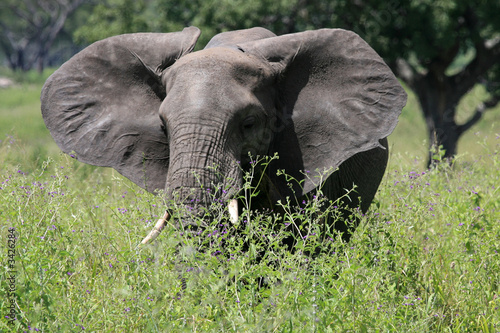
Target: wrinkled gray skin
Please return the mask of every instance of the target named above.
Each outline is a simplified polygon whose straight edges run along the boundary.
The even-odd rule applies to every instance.
[[[323,192],[331,199],[337,199],[356,184],[356,192],[344,203],[367,211],[385,171],[388,156],[387,137],[396,126],[398,117],[406,101],[406,94],[384,61],[355,33],[338,29],[327,29],[277,36],[262,27],[216,35],[203,50],[192,52],[200,31],[191,26],[181,32],[160,34],[147,33],[116,36],[95,43],[73,57],[48,79],[42,91],[42,113],[47,126],[59,147],[66,153],[74,153],[81,162],[112,167],[148,191],[164,189],[168,199],[174,198],[194,207],[207,206],[214,198],[207,195],[207,188],[217,195],[215,199],[227,201],[236,195],[242,184],[242,168],[248,168],[249,156],[280,155],[268,168],[264,190],[256,205],[272,208],[276,201],[287,197],[299,198],[315,191],[321,184],[319,175],[327,170]],[[275,175],[282,168],[302,184],[292,182],[290,187],[284,177]],[[343,232],[346,225],[338,224],[337,228]],[[217,185],[230,191],[217,191]]]

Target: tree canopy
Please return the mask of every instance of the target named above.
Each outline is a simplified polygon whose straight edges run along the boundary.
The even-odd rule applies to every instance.
[[[430,145],[444,148],[446,157],[455,156],[458,138],[480,119],[485,110],[498,104],[500,93],[500,21],[498,17],[500,2],[484,0],[391,0],[387,1],[371,0],[346,1],[296,0],[266,0],[256,1],[234,0],[191,0],[187,1],[159,0],[108,0],[106,5],[97,6],[86,26],[77,31],[77,36],[92,41],[120,32],[146,31],[176,31],[190,25],[198,26],[203,32],[200,41],[201,48],[214,34],[224,31],[259,26],[267,28],[278,34],[290,33],[311,29],[340,27],[355,31],[363,38],[380,54],[393,70],[417,95],[428,127]],[[492,97],[478,106],[475,114],[463,124],[457,124],[455,119],[457,103],[477,83],[484,84]]]
[[[379,5],[377,1],[356,2],[350,10],[351,16],[344,21],[345,26],[359,33],[375,48],[388,63],[396,74],[401,79],[416,93],[428,127],[430,145],[441,146],[445,149],[445,157],[453,157],[456,153],[457,142],[461,135],[479,120],[485,110],[498,104],[500,95],[499,79],[500,75],[500,24],[496,14],[500,9],[500,2],[494,1],[476,0],[472,1],[450,0],[433,1],[429,0],[398,0]],[[477,83],[484,84],[490,95],[490,99],[478,106],[474,115],[463,124],[457,124],[455,119],[457,106],[461,98]]]
[[[263,26],[278,34],[282,34],[299,31],[295,22],[301,8],[306,1],[299,0],[265,0],[255,1],[233,0],[180,0],[108,0],[101,4],[96,6],[86,25],[77,30],[76,36],[79,41],[92,42],[120,33],[146,31],[168,32],[181,30],[187,26],[197,26],[203,31],[199,41],[200,47],[204,46],[210,39],[214,35],[221,32],[258,26]],[[308,24],[299,30],[314,29],[314,24]]]

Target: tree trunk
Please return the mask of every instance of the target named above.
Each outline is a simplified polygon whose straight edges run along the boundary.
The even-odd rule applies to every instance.
[[[43,47],[41,47],[37,57],[36,68],[38,72],[38,73],[42,74],[45,66],[45,60],[48,53],[48,49],[46,49]]]
[[[13,69],[15,70],[20,69],[24,71],[26,70],[25,55],[25,53],[23,49],[17,49],[15,55],[14,65]]]
[[[418,77],[411,86],[417,95],[427,126],[429,141],[429,158],[426,166],[429,167],[443,161],[451,162],[457,153],[457,147],[460,137],[464,133],[480,120],[485,111],[496,106],[500,100],[495,94],[488,100],[478,105],[474,114],[464,124],[456,124],[455,117],[459,101],[468,91],[458,85],[454,79],[445,75],[443,70],[433,72],[429,72],[427,75]],[[474,77],[468,77],[467,85],[472,88],[474,84]]]
[[[461,128],[455,121],[455,116],[458,102],[461,96],[457,96],[456,92],[451,83],[444,74],[444,71],[438,71],[421,77],[415,88],[423,114],[426,122],[429,140],[429,158],[427,164],[428,167],[442,160],[450,161],[456,155],[458,141],[462,133]],[[440,154],[435,154],[440,150]]]
[[[459,133],[457,125],[453,119],[449,120],[445,118],[436,117],[436,114],[433,114],[432,111],[423,111],[426,115],[426,122],[428,130],[429,140],[429,158],[427,164],[427,168],[441,161],[451,161],[457,152],[457,146],[461,133]],[[450,114],[455,114],[455,109],[447,111]]]

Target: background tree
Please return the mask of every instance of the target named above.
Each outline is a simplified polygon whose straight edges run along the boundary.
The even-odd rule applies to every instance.
[[[76,31],[75,35],[78,41],[88,43],[121,33],[148,31],[166,32],[182,30],[184,27],[193,25],[198,27],[203,31],[198,43],[198,48],[202,48],[215,34],[225,31],[260,26],[266,27],[278,34],[293,32],[297,31],[294,19],[304,0],[265,0],[255,1],[233,0],[225,1],[213,0],[108,0],[96,6],[87,23]],[[311,29],[315,27],[308,25]]]
[[[61,32],[68,17],[86,1],[83,0],[2,0],[0,7],[0,48],[4,54],[9,66],[13,69],[29,70],[36,67],[40,71],[44,70],[43,69],[50,51]]]
[[[155,1],[141,0],[106,0],[94,5],[92,11],[86,18],[86,22],[76,29],[74,36],[77,43],[88,44],[104,38],[120,34],[138,32],[160,32],[175,31],[168,29],[166,30],[159,27],[155,27],[155,23],[164,19],[160,14],[154,12],[154,7]]]
[[[403,80],[417,95],[428,128],[430,147],[442,146],[445,151],[444,158],[451,158],[456,154],[458,141],[461,135],[479,121],[484,111],[498,105],[500,94],[498,84],[500,75],[500,26],[500,22],[496,14],[500,9],[500,2],[476,0],[472,1],[448,0],[444,1],[416,0],[406,0],[394,1],[382,4],[377,1],[368,0],[349,3],[336,8],[341,12],[350,14],[338,18],[340,24],[357,32],[367,40],[385,59],[399,78]],[[456,120],[457,106],[460,100],[478,83],[484,85],[490,94],[490,98],[477,106],[475,113],[464,123],[458,124]]]
[[[381,1],[377,0],[335,1],[313,0],[264,0],[258,1],[236,0],[122,0],[108,0],[108,5],[96,7],[89,24],[78,31],[79,37],[89,42],[122,32],[143,31],[176,31],[190,25],[198,26],[202,31],[198,48],[202,47],[215,34],[223,31],[260,26],[266,27],[278,34],[290,33],[311,29],[340,27],[355,31],[369,43],[385,60],[396,74],[416,94],[427,124],[430,148],[440,146],[445,150],[444,157],[451,158],[456,154],[459,137],[478,122],[484,112],[498,104],[500,95],[499,79],[500,75],[500,23],[498,17],[500,2],[484,0],[397,0]],[[477,84],[483,84],[490,94],[488,99],[478,105],[474,114],[464,123],[456,123],[457,103]]]

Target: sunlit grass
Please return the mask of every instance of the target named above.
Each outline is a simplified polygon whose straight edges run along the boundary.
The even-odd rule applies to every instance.
[[[320,246],[324,251],[313,258],[299,251],[291,252],[281,246],[280,238],[287,234],[268,217],[254,215],[242,234],[233,233],[226,217],[199,235],[191,238],[171,226],[150,246],[137,246],[164,208],[162,198],[145,193],[121,177],[102,174],[98,168],[88,175],[80,175],[77,163],[65,155],[46,162],[35,172],[25,173],[22,168],[9,165],[3,170],[0,183],[1,236],[5,240],[8,227],[15,227],[17,236],[16,280],[19,327],[51,331],[64,331],[84,328],[91,331],[228,331],[339,331],[386,330],[430,332],[451,330],[495,331],[500,328],[498,285],[500,281],[500,235],[498,175],[499,158],[497,145],[493,151],[483,151],[474,164],[457,162],[454,166],[423,172],[393,169],[388,171],[375,203],[348,244],[321,239],[319,228],[309,232],[308,247]],[[202,251],[193,251],[201,242],[207,244]],[[7,308],[7,298],[1,297],[1,309]],[[313,212],[305,210],[303,219],[307,221]],[[4,254],[8,251],[3,240],[0,252]],[[9,329],[3,317],[2,330]],[[2,277],[6,276],[6,267],[2,266]],[[7,283],[2,280],[2,294]]]

